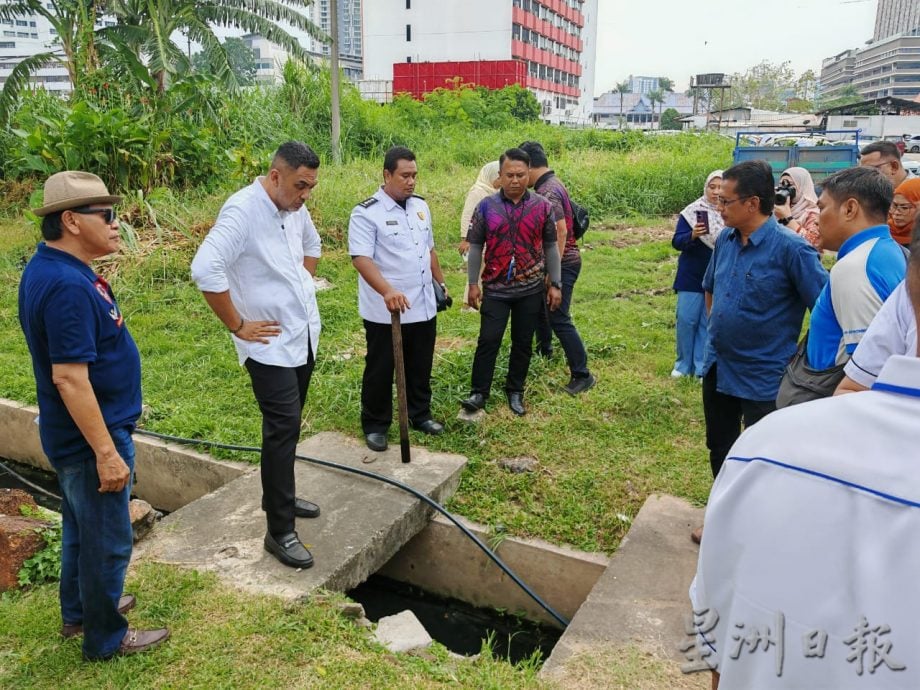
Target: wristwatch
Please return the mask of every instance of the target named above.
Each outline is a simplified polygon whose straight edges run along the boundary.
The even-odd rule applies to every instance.
[[[789,224],[792,220],[792,215],[788,217],[778,219],[778,223],[779,223],[785,226]]]
[[[550,285],[555,288],[561,290],[562,286],[561,282],[557,281],[551,281]]]

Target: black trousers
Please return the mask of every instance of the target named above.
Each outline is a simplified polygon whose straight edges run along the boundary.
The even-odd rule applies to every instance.
[[[471,392],[489,396],[497,357],[510,315],[511,325],[511,350],[505,388],[507,392],[523,392],[532,354],[532,343],[540,312],[543,307],[544,294],[542,290],[536,293],[511,299],[497,299],[486,294],[480,307],[480,332],[473,362]]]
[[[768,414],[776,409],[775,400],[758,401],[745,399],[719,392],[716,388],[716,365],[713,365],[702,379],[702,393],[706,430],[706,443],[710,453],[710,461],[713,478],[717,476],[730,449],[741,433],[743,424],[744,428],[751,426]]]
[[[364,320],[367,347],[361,397],[362,406],[361,419],[363,433],[386,433],[392,423],[393,411],[393,400],[394,362],[391,325],[372,322]],[[432,419],[430,407],[432,394],[430,382],[436,334],[436,317],[426,321],[401,325],[405,373],[408,414],[411,423],[416,424]]]
[[[262,414],[261,480],[263,493],[262,506],[266,514],[268,530],[275,537],[295,531],[294,501],[295,497],[294,469],[296,449],[301,427],[301,416],[315,362],[311,350],[307,364],[294,368],[262,364],[250,358],[246,360],[245,365],[250,375],[254,393]]]

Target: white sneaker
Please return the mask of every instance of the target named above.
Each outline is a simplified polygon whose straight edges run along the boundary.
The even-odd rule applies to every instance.
[[[679,370],[675,369],[674,368],[670,374],[670,378],[676,378],[674,379],[681,378],[684,376]]]

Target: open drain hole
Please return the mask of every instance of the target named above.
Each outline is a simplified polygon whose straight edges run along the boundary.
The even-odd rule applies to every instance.
[[[431,637],[455,653],[470,656],[481,652],[482,641],[493,635],[492,650],[494,655],[515,663],[529,658],[538,650],[543,660],[547,659],[563,631],[553,627],[532,622],[516,616],[489,609],[478,608],[458,600],[441,598],[413,586],[378,575],[372,575],[367,581],[346,593],[353,600],[363,605],[368,618],[372,621],[407,610],[412,611]]]

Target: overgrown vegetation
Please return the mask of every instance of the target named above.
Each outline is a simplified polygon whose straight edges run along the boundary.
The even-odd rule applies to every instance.
[[[45,521],[47,525],[39,530],[44,543],[43,547],[32,556],[24,562],[18,574],[18,582],[20,587],[31,587],[48,582],[54,582],[60,580],[61,564],[62,532],[61,516],[48,510],[32,508],[24,505],[20,509],[23,515]]]

